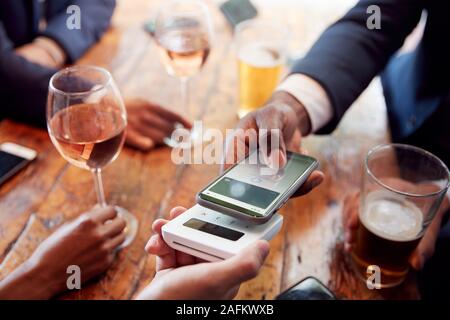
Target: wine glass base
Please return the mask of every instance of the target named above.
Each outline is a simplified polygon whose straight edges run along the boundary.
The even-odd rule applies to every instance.
[[[121,207],[117,206],[115,206],[116,212],[117,210],[118,215],[126,221],[126,226],[124,231],[126,235],[126,238],[124,242],[120,245],[119,250],[124,248],[128,246],[132,243],[136,236],[138,228],[138,221],[136,217],[127,210]]]

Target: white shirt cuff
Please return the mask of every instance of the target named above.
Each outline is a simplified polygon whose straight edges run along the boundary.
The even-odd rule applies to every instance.
[[[309,115],[313,132],[315,132],[324,126],[332,119],[334,112],[330,101],[327,94],[321,85],[313,79],[305,75],[299,73],[290,75],[276,88],[276,91],[284,91],[295,97],[298,101],[302,103]]]

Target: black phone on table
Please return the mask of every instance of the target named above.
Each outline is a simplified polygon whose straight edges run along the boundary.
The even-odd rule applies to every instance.
[[[275,300],[336,300],[335,296],[330,289],[325,286],[321,281],[314,277],[307,277],[301,281],[277,296]]]
[[[6,181],[13,176],[22,169],[29,163],[35,159],[38,153],[34,150],[14,143],[7,142],[0,145],[0,185]]]
[[[251,19],[257,16],[257,10],[253,4],[248,0],[228,0],[221,5],[220,8],[229,23],[233,29],[241,22],[246,20]]]

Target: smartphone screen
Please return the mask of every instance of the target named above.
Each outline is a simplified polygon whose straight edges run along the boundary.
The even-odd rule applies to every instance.
[[[311,168],[318,162],[315,159],[310,157],[288,152],[287,157],[287,163],[285,167],[272,174],[267,174],[272,171],[264,164],[259,161],[252,162],[245,159],[230,169],[226,173],[200,192],[200,198],[207,201],[254,216],[263,217],[271,213],[274,207],[278,205],[285,196],[298,181],[311,172]]]
[[[2,183],[10,177],[27,163],[29,160],[23,158],[6,152],[0,150],[0,183]]]

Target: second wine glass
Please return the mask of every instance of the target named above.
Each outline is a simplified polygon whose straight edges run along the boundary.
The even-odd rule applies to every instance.
[[[155,36],[163,63],[169,75],[174,76],[179,78],[181,83],[181,99],[182,113],[185,113],[190,120],[197,120],[198,116],[195,111],[189,108],[189,79],[200,71],[209,56],[211,46],[212,30],[210,15],[208,9],[201,1],[189,0],[171,0],[160,8],[157,14],[155,24]],[[194,128],[191,134],[191,140],[196,141],[200,138]],[[166,143],[171,146],[177,145],[177,142],[170,139],[166,139]]]

